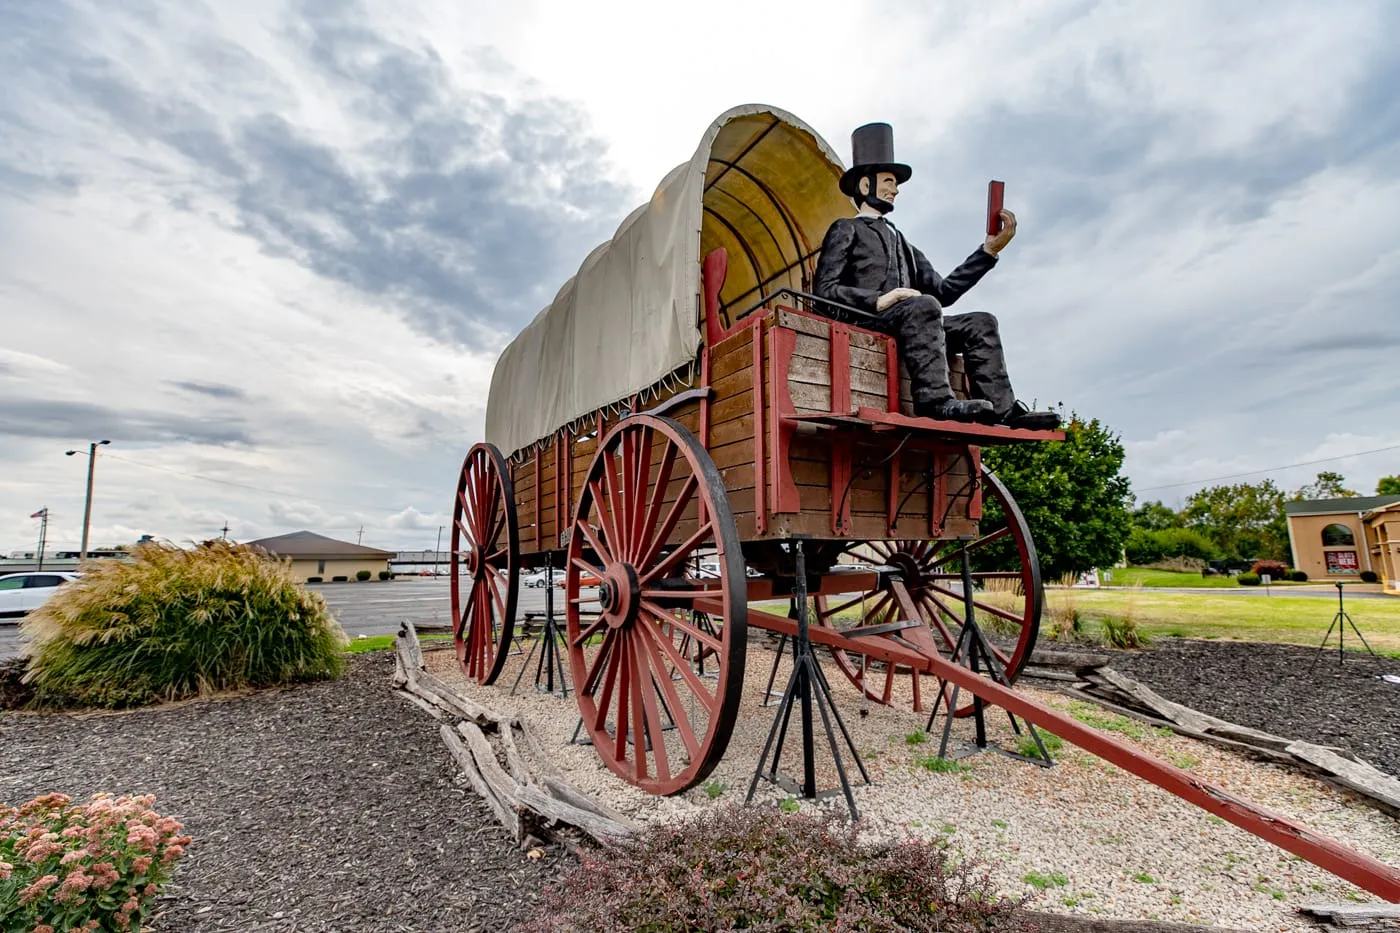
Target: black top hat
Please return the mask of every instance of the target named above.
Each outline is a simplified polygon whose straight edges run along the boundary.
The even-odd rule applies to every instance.
[[[850,198],[860,198],[859,179],[869,174],[883,172],[893,173],[898,183],[903,184],[912,176],[912,170],[908,165],[895,162],[894,155],[892,127],[886,123],[870,123],[857,128],[852,134],[853,166],[841,176],[839,189]]]

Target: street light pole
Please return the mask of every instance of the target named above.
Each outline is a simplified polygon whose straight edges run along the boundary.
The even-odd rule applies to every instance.
[[[79,562],[86,560],[88,548],[96,449],[98,446],[111,444],[110,440],[100,440],[99,442],[90,442],[88,454],[89,458],[83,526]],[[72,456],[80,452],[76,450],[67,450],[65,455]]]
[[[434,551],[434,575],[435,579],[439,574],[440,546],[443,526],[439,526],[437,537],[437,542]]]

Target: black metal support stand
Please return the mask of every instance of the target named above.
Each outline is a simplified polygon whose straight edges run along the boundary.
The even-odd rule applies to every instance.
[[[534,683],[536,691],[552,694],[556,693],[555,683],[556,671],[558,679],[558,696],[567,698],[569,690],[566,678],[566,663],[565,659],[566,635],[556,618],[554,611],[554,587],[552,563],[552,555],[546,553],[545,617],[539,637],[534,640],[511,689],[511,695],[515,694],[535,652],[539,649],[539,656],[536,662]]]
[[[1333,629],[1337,629],[1338,639],[1337,653],[1339,665],[1345,662],[1344,638],[1346,627],[1349,625],[1368,653],[1379,663],[1380,658],[1369,645],[1345,609],[1343,601],[1343,581],[1334,581],[1338,594],[1338,609],[1318,650],[1309,669],[1309,675],[1314,670],[1319,659],[1325,651],[1327,643],[1330,639]]]
[[[1009,688],[1011,684],[977,621],[967,543],[972,538],[963,538],[960,557],[964,610],[963,626],[950,661],[967,667],[975,674],[980,674],[984,667],[994,681]],[[974,694],[973,713],[975,732],[975,744],[956,757],[964,757],[992,750],[1011,758],[1047,767],[1053,766],[1053,762],[1036,727],[1028,721],[1025,725],[1038,750],[1037,757],[1009,751],[988,741],[985,720],[985,705],[982,699]],[[939,678],[937,695],[924,732],[931,732],[940,707],[946,702],[946,713],[938,756],[946,759],[960,690],[954,683],[948,696],[948,680]],[[1021,724],[1013,714],[1007,711],[1012,730],[1018,736],[1022,734]]]
[[[759,779],[764,778],[782,787],[784,781],[777,772],[794,705],[800,709],[803,776],[799,791],[804,798],[817,799],[815,749],[812,710],[814,703],[820,715],[851,818],[858,819],[857,809],[832,722],[834,720],[864,781],[868,786],[870,779],[853,741],[832,701],[830,687],[812,651],[808,630],[806,568],[802,539],[793,541],[796,580],[794,593],[797,613],[797,633],[795,638],[793,666],[746,796],[746,804],[752,801]],[[772,757],[771,767],[764,771],[771,751]]]

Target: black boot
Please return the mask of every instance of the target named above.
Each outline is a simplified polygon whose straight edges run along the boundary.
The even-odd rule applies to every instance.
[[[951,398],[946,400],[925,402],[915,401],[913,405],[913,413],[917,417],[964,422],[987,422],[994,416],[993,405],[985,400],[962,400]]]
[[[1053,410],[1041,411],[1031,411],[1023,402],[1016,400],[1010,411],[997,417],[998,423],[1012,428],[1035,430],[1053,430],[1059,427],[1060,419],[1059,413]]]

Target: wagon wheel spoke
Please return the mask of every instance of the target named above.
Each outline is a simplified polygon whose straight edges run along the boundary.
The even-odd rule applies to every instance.
[[[509,467],[497,449],[488,444],[477,444],[465,457],[453,500],[452,533],[449,542],[450,564],[450,593],[454,641],[460,666],[468,676],[484,684],[493,683],[503,669],[513,632],[518,589],[519,539]]]
[[[569,540],[565,579],[569,652],[577,686],[575,698],[596,750],[610,771],[652,793],[673,793],[702,781],[717,762],[732,731],[742,679],[746,595],[741,578],[742,555],[719,473],[694,436],[674,422],[644,414],[626,418],[601,439],[582,486]],[[579,610],[583,573],[598,574],[598,616],[584,621]],[[692,574],[688,568],[708,555],[719,562],[723,571],[718,581]],[[717,674],[699,675],[690,655],[715,657]],[[691,616],[703,608],[716,611],[715,626]],[[599,568],[585,558],[589,551],[598,554]],[[603,645],[588,644],[603,632]]]

